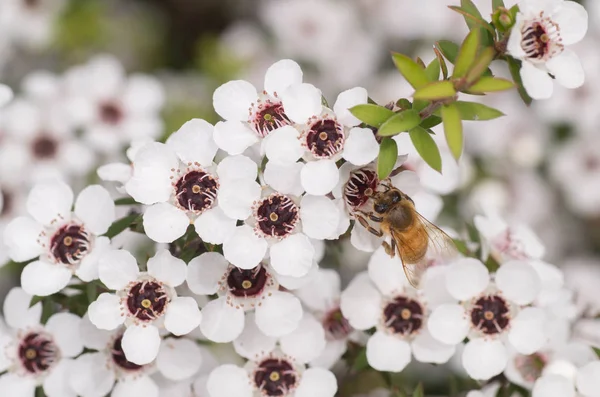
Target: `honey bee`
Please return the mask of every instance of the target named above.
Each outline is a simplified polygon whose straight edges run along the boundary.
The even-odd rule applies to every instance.
[[[392,257],[397,253],[402,262],[404,271],[409,282],[413,287],[417,288],[422,275],[433,260],[438,259],[447,260],[457,255],[458,251],[453,241],[447,234],[427,220],[415,210],[414,201],[407,195],[391,185],[387,180],[381,183],[385,191],[374,192],[371,196],[373,203],[373,211],[367,212],[359,210],[355,215],[361,225],[373,234],[379,237],[387,236],[391,237],[391,242],[384,241],[382,244],[386,253]],[[366,218],[379,224],[379,229],[372,227]]]

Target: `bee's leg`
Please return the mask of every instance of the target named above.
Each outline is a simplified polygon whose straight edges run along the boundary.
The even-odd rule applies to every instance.
[[[393,258],[395,255],[396,247],[395,240],[392,239],[390,244],[384,241],[382,244],[386,253],[387,254],[391,257]]]
[[[357,212],[365,216],[366,216],[371,220],[375,222],[380,223],[383,221],[383,217],[379,217],[373,214],[373,212],[367,212],[360,210],[357,211]]]
[[[391,184],[391,180],[389,177],[380,182],[383,187],[384,187],[386,192],[392,189],[393,187],[392,182]]]
[[[364,217],[360,215],[356,215],[356,217],[361,225],[371,233],[377,236],[377,237],[381,237],[383,236],[383,232],[374,228],[370,226],[368,222]]]

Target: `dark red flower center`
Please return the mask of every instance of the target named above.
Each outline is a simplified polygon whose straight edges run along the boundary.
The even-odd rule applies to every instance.
[[[90,235],[84,228],[82,225],[74,224],[69,224],[58,229],[52,237],[50,241],[50,250],[56,261],[57,261],[66,265],[74,265],[79,263],[88,252],[90,249]]]
[[[329,158],[341,151],[345,141],[344,127],[335,120],[329,119],[322,119],[313,123],[310,127],[310,129],[306,136],[306,144],[309,151],[317,158]]]
[[[408,335],[417,331],[420,330],[423,324],[423,317],[424,311],[422,305],[417,301],[405,296],[398,296],[384,307],[383,313],[383,317],[386,327],[396,333],[404,335]]]
[[[127,298],[127,305],[128,309],[133,316],[142,321],[152,321],[164,314],[167,305],[169,301],[168,295],[165,289],[160,283],[153,281],[143,281],[135,284],[130,288]]]
[[[279,102],[275,102],[271,100],[266,100],[259,103],[251,121],[251,123],[255,131],[260,137],[264,137],[274,130],[283,126],[290,125],[291,121],[287,116],[284,111],[283,105]]]
[[[353,331],[352,327],[344,316],[339,308],[329,311],[325,317],[322,322],[326,335],[327,340],[342,340],[346,338]]]
[[[560,53],[564,48],[558,25],[548,18],[541,18],[541,19],[525,24],[522,29],[522,35],[521,46],[527,57],[536,60],[546,60]]]
[[[100,118],[104,123],[112,125],[116,125],[120,123],[124,117],[124,113],[122,108],[117,104],[113,102],[107,102],[100,105],[99,114],[100,112]]]
[[[254,381],[257,388],[260,389],[262,395],[267,396],[283,396],[296,387],[299,378],[291,363],[284,359],[269,358],[259,363],[254,375]]]
[[[210,174],[201,170],[195,170],[189,172],[179,179],[174,186],[177,202],[183,209],[197,213],[200,213],[211,207],[216,199],[219,185],[216,179]]]
[[[495,295],[481,297],[475,302],[470,315],[473,326],[488,335],[495,334],[502,332],[510,324],[509,308],[506,302],[502,297]]]
[[[540,353],[535,353],[531,355],[517,355],[514,360],[515,366],[525,380],[529,382],[533,382],[539,378],[542,374],[543,370],[547,364],[548,358],[544,355]]]
[[[227,286],[229,293],[236,297],[255,297],[261,294],[271,278],[264,266],[259,266],[253,269],[242,269],[232,266],[231,266],[227,276]]]
[[[32,332],[26,335],[21,341],[18,348],[18,356],[23,367],[26,371],[32,374],[38,374],[48,370],[52,365],[58,361],[59,357],[59,350],[58,348],[50,336],[44,333]]]
[[[115,364],[120,368],[126,371],[130,372],[134,372],[139,370],[143,368],[143,366],[133,363],[127,360],[124,352],[122,346],[122,334],[116,338],[113,344],[111,352],[111,356]]]
[[[347,205],[353,209],[357,209],[364,205],[374,193],[376,191],[379,181],[375,171],[364,169],[360,169],[351,173],[348,181],[346,184],[344,191],[344,197]]]
[[[35,158],[42,159],[42,160],[54,158],[56,156],[58,149],[58,142],[53,138],[49,136],[45,135],[40,135],[32,141],[31,146],[31,150]]]
[[[263,199],[256,209],[255,214],[255,218],[257,222],[256,229],[266,236],[281,238],[285,237],[293,231],[299,219],[298,207],[290,197],[275,193]]]

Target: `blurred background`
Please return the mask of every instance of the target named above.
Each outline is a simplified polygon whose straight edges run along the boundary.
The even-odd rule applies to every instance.
[[[163,139],[191,118],[204,118],[213,123],[219,120],[212,109],[212,91],[230,79],[245,79],[262,88],[265,69],[280,58],[291,58],[302,64],[306,81],[319,87],[332,104],[340,91],[359,86],[367,88],[371,98],[381,105],[411,95],[411,89],[391,64],[390,50],[421,56],[426,63],[433,58],[432,44],[441,39],[460,41],[468,31],[461,16],[446,8],[457,0],[0,0],[0,81],[15,90],[15,101],[0,111],[0,229],[12,218],[23,213],[26,194],[35,181],[56,176],[69,182],[77,192],[85,184],[98,182],[97,166],[109,163],[127,163],[127,147],[151,139]],[[597,131],[600,119],[600,53],[598,49],[600,1],[585,1],[590,18],[588,35],[576,48],[586,71],[586,84],[575,91],[556,86],[552,99],[525,106],[515,91],[477,99],[501,110],[507,117],[481,123],[467,121],[466,152],[458,166],[442,146],[444,172],[441,176],[413,157],[408,166],[420,173],[423,189],[438,223],[457,228],[485,211],[499,211],[510,224],[529,224],[547,246],[545,260],[564,268],[567,283],[577,289],[579,303],[596,316],[600,305],[597,287],[600,283],[600,135]],[[366,267],[368,255],[356,252],[346,240],[327,251],[324,266],[338,266],[345,280]],[[9,264],[0,270],[1,296],[18,281],[19,265]],[[132,233],[122,237],[121,245],[147,246],[149,242]],[[475,0],[485,18],[491,14],[491,0]],[[7,262],[6,254],[0,245],[0,262]],[[496,68],[495,73],[506,76],[507,71]],[[118,179],[112,171],[107,179]],[[517,1],[504,0],[509,7]],[[413,150],[406,140],[406,152]]]

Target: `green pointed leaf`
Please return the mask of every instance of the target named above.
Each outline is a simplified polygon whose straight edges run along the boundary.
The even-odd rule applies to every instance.
[[[514,83],[508,80],[502,78],[488,77],[482,77],[474,84],[468,89],[469,92],[478,93],[482,93],[502,91],[510,89],[515,87]]]
[[[445,80],[448,78],[448,68],[445,60],[443,55],[442,54],[436,46],[434,46],[433,49],[441,69],[442,75],[442,79]]]
[[[435,126],[440,124],[442,121],[440,117],[436,115],[432,115],[426,119],[421,122],[420,126],[424,128],[431,128]]]
[[[600,359],[600,349],[595,347],[592,347],[593,350],[598,358]]]
[[[517,87],[519,94],[524,102],[528,105],[532,103],[532,98],[528,94],[525,88],[524,88],[520,73],[521,65],[521,61],[516,60],[511,57],[506,57],[511,75]]]
[[[436,46],[445,58],[449,61],[454,64],[460,48],[458,44],[447,40],[441,40],[436,42]]]
[[[459,78],[465,76],[468,71],[475,62],[477,54],[480,44],[481,34],[479,29],[474,29],[469,33],[462,44],[455,62],[455,66],[452,77],[455,78]]]
[[[369,367],[369,366],[366,354],[366,348],[362,348],[356,357],[352,366],[352,368],[355,372],[359,372]]]
[[[430,104],[430,101],[426,100],[418,100],[418,99],[413,101],[412,108],[413,109],[419,112],[423,110],[425,108]]]
[[[396,163],[398,155],[398,150],[396,142],[390,138],[385,138],[380,145],[380,149],[378,158],[377,163],[377,170],[378,178],[382,180],[388,177],[392,171]]]
[[[420,124],[421,120],[417,111],[413,109],[409,109],[398,113],[397,113],[392,117],[387,120],[378,130],[377,134],[380,136],[392,136],[404,131],[407,131],[416,126]]]
[[[496,54],[495,48],[491,47],[486,47],[478,54],[477,58],[469,71],[466,76],[466,82],[471,83],[479,79],[488,69],[488,67],[493,60]]]
[[[480,121],[491,120],[505,115],[502,112],[498,110],[476,102],[457,101],[455,103],[459,110],[462,120],[473,121]]]
[[[135,222],[138,222],[142,220],[142,215],[135,213],[130,215],[129,215],[116,221],[110,226],[108,230],[104,235],[109,238],[112,238],[119,234],[129,227]]]
[[[115,200],[114,202],[116,206],[127,205],[132,205],[139,204],[133,198],[129,197],[126,197]]]
[[[440,68],[440,63],[439,61],[436,57],[427,67],[425,71],[429,80],[430,81],[434,82],[439,80]]]
[[[466,22],[470,30],[474,30],[476,29],[483,28],[490,32],[491,34],[495,34],[494,29],[491,25],[480,16],[475,15],[463,7],[453,6],[447,6],[452,10],[462,15]]]
[[[382,106],[371,104],[363,104],[357,105],[348,110],[357,118],[368,125],[379,128],[384,122],[395,114],[392,110],[389,109]]]
[[[412,397],[424,397],[424,391],[423,384],[421,383],[419,383],[413,393]]]
[[[410,130],[409,135],[414,146],[421,158],[433,169],[441,173],[442,163],[440,152],[434,140],[424,127],[419,126]]]
[[[461,115],[458,106],[454,103],[442,106],[441,112],[446,140],[449,148],[455,159],[458,160],[462,152],[463,144],[463,136]]]
[[[40,302],[43,301],[44,297],[35,295],[31,298],[29,305],[29,307],[31,307]]]
[[[440,81],[438,82],[431,83],[415,91],[414,96],[413,94],[414,99],[425,100],[431,100],[447,98],[453,97],[456,93],[453,83],[449,81]]]
[[[417,63],[407,56],[399,53],[393,53],[392,56],[394,62],[397,68],[413,88],[417,89],[429,83],[429,80],[425,71],[422,67],[417,64]]]

